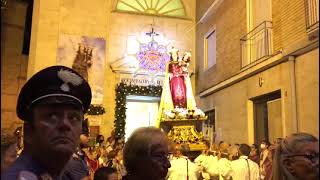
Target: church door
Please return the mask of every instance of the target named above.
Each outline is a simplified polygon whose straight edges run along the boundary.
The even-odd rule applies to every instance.
[[[129,96],[127,97],[126,112],[126,118],[125,133],[125,137],[126,141],[127,139],[131,134],[134,130],[140,127],[153,126],[155,126],[156,121],[158,112],[160,98],[156,97],[140,96]]]

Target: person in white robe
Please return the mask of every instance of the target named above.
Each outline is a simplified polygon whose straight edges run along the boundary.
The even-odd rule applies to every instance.
[[[205,143],[206,146],[204,150],[203,149],[201,153],[194,161],[195,163],[200,166],[204,166],[205,163],[206,165],[207,160],[209,157],[209,144],[207,143]]]
[[[217,156],[206,154],[201,154],[196,158],[194,162],[203,170],[201,173],[201,175],[203,179],[212,179],[211,176],[217,176],[217,166],[218,160]]]
[[[232,174],[231,163],[229,159],[228,160],[229,154],[228,155],[229,144],[225,142],[222,142],[219,147],[217,157],[218,161],[216,165],[216,170],[218,178],[216,176],[216,179],[223,180],[227,180],[231,179],[231,172]]]
[[[218,161],[218,157],[216,156],[210,155],[206,160],[204,164],[203,162],[204,172],[205,172],[209,174],[210,178],[211,179],[215,180],[218,179],[219,174]]]
[[[231,160],[232,174],[232,179],[235,180],[259,180],[259,168],[258,164],[248,158],[250,151],[251,150],[249,145],[245,144],[241,144],[239,148],[239,155],[240,155],[239,159],[232,161]]]
[[[171,167],[168,169],[167,180],[186,180],[188,176],[188,180],[198,180],[199,176],[199,174],[201,171],[201,167],[189,160],[187,156],[184,156],[186,151],[187,151],[184,147],[179,146],[178,149],[175,150],[175,157],[170,161]]]
[[[222,151],[221,150],[220,154],[217,166],[218,166],[219,180],[229,180],[231,179],[232,171],[231,162],[228,158],[229,154],[227,153],[227,149],[226,149]]]
[[[215,156],[211,155],[209,159],[208,164],[209,165],[205,166],[205,171],[206,171],[210,174],[211,180],[227,180],[231,179],[231,175],[232,171],[231,167],[231,163],[228,159],[228,150],[227,148],[223,148],[219,150],[219,152],[218,156]]]

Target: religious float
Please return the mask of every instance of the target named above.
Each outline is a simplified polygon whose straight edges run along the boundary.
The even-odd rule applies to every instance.
[[[167,133],[168,139],[177,144],[188,144],[190,151],[199,151],[205,148],[204,140],[202,132],[198,132],[196,128],[196,124],[205,120],[207,120],[207,117],[201,109],[197,108],[194,96],[193,97],[192,87],[188,70],[188,68],[191,56],[191,52],[186,52],[182,55],[179,55],[179,51],[173,47],[169,52],[170,56],[170,61],[166,65],[166,71],[165,76],[159,109],[157,121],[157,126],[164,130]]]

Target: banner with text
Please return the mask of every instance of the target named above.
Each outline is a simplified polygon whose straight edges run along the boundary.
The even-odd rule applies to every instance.
[[[128,85],[148,86],[152,85],[153,86],[163,86],[164,77],[160,77],[150,78],[150,76],[145,75],[141,75],[134,77],[131,75],[120,75],[120,79],[121,83],[124,83]]]

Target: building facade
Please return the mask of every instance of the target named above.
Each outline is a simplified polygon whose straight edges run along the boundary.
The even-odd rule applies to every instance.
[[[230,142],[243,142],[252,143],[264,139],[272,140],[276,137],[282,137],[293,132],[302,131],[311,133],[318,136],[319,130],[319,71],[318,0],[260,0],[182,0],[134,1],[140,3],[130,4],[128,0],[98,0],[90,2],[81,0],[52,0],[48,1],[28,0],[25,1],[8,1],[7,8],[1,10],[2,25],[1,34],[1,75],[1,121],[2,129],[12,131],[22,125],[15,112],[17,95],[26,80],[43,68],[57,64],[57,53],[59,37],[65,34],[78,36],[99,37],[106,40],[103,95],[102,105],[106,110],[103,115],[88,117],[92,126],[99,126],[99,133],[108,136],[114,126],[116,102],[116,86],[121,80],[122,75],[128,73],[132,75],[131,69],[134,65],[127,56],[131,51],[130,38],[149,31],[152,23],[155,31],[174,41],[173,45],[182,51],[192,50],[190,70],[196,73],[191,78],[198,106],[207,112],[211,126],[218,139]],[[27,10],[30,5],[26,2],[33,2],[32,26],[29,55],[21,54],[23,44]]]
[[[318,31],[319,17],[318,0],[292,0],[288,1],[272,0],[259,1],[255,0],[214,0],[209,7],[197,0],[197,13],[196,46],[197,69],[196,74],[196,94],[199,98],[200,108],[204,109],[209,114],[213,112],[212,121],[217,140],[222,140],[232,143],[258,143],[263,139],[267,139],[272,142],[276,137],[282,137],[295,132],[307,132],[319,137],[319,48]]]
[[[195,0],[177,0],[169,1],[165,0],[153,1],[110,0],[97,0],[93,1],[75,0],[58,0],[42,1],[38,0],[22,1],[14,0],[8,1],[6,9],[1,9],[2,17],[2,22],[1,41],[3,53],[1,55],[1,71],[2,75],[1,80],[2,95],[1,105],[1,123],[2,127],[9,131],[13,131],[13,129],[22,125],[22,121],[17,118],[16,113],[16,103],[17,97],[21,88],[27,79],[37,72],[48,66],[57,65],[58,60],[57,53],[59,48],[60,38],[64,35],[81,36],[102,38],[106,41],[105,56],[103,86],[103,99],[100,105],[104,107],[105,113],[101,115],[96,115],[88,116],[90,126],[99,127],[93,130],[98,133],[108,137],[115,125],[116,87],[121,81],[122,75],[128,75],[131,79],[135,63],[128,57],[132,51],[138,47],[131,47],[129,42],[132,38],[151,31],[152,25],[155,32],[172,41],[172,45],[183,52],[188,51],[195,52]],[[32,2],[32,24],[30,42],[30,50],[28,55],[22,55],[21,52],[23,42],[26,13],[28,4],[25,2]],[[190,65],[190,69],[194,69],[194,60]],[[192,81],[194,85],[194,75]]]

